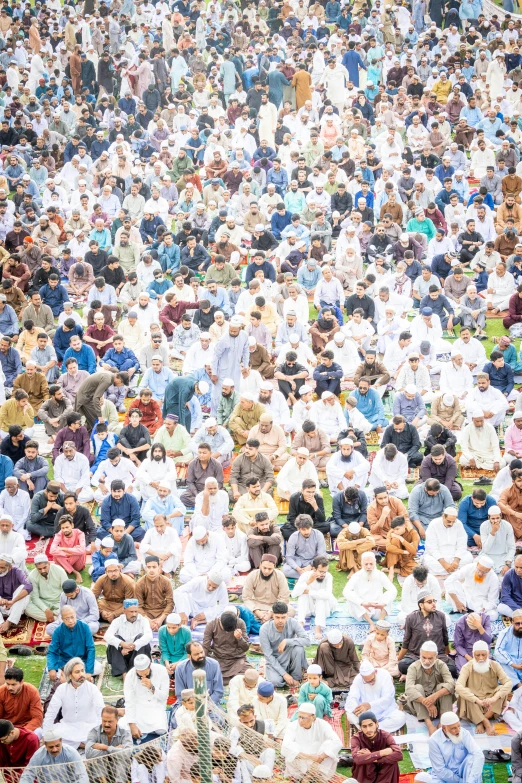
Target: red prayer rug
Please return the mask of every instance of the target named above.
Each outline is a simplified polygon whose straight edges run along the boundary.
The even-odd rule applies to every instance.
[[[39,554],[46,554],[51,561],[52,559],[50,552],[52,542],[52,538],[45,539],[38,536],[33,535],[30,541],[26,542],[27,557],[26,560],[27,563],[34,563],[34,557]]]
[[[47,622],[40,622],[29,618],[23,617],[21,621],[17,626],[13,627],[6,633],[2,635],[4,645],[8,648],[18,645],[23,645],[33,647],[46,643],[50,643],[51,639],[45,632]]]

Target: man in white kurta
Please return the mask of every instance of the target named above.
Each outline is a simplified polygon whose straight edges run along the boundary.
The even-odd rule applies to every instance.
[[[449,575],[444,584],[447,599],[455,612],[466,612],[470,609],[474,612],[487,613],[493,622],[498,619],[499,581],[494,569],[494,562],[486,555],[481,555],[476,561],[460,568]]]
[[[91,682],[87,680],[83,661],[79,658],[73,658],[65,666],[63,672],[66,681],[58,686],[49,704],[42,727],[44,733],[54,726],[56,718],[61,709],[62,717],[58,723],[63,741],[72,747],[77,748],[81,743],[85,743],[90,730],[100,724],[102,710],[104,706],[104,700],[100,690]]]
[[[168,727],[166,707],[169,693],[170,679],[166,669],[163,665],[152,663],[146,655],[141,654],[135,657],[134,668],[129,671],[124,683],[125,713],[124,720],[135,739],[166,732]]]
[[[303,480],[310,479],[314,481],[319,492],[319,482],[316,468],[309,458],[309,450],[305,447],[301,447],[297,449],[296,456],[289,459],[281,469],[276,480],[276,484],[279,497],[289,500],[291,495],[302,490]]]
[[[128,458],[123,456],[116,447],[107,451],[107,458],[101,461],[98,467],[94,473],[91,480],[91,485],[96,488],[94,494],[94,498],[98,503],[102,503],[105,497],[109,497],[111,484],[113,480],[120,480],[124,482],[126,492],[133,486],[137,473],[137,469],[133,462]]]
[[[340,432],[346,428],[346,420],[344,417],[341,405],[338,399],[334,396],[332,392],[326,391],[321,395],[321,400],[316,401],[311,407],[309,419],[326,432],[332,442],[337,440]]]
[[[360,363],[360,359],[358,353],[355,343],[342,332],[337,332],[332,340],[326,344],[325,349],[334,352],[334,362],[340,365],[343,371],[343,375],[344,379],[353,379],[356,370]]]
[[[370,630],[374,630],[373,619],[384,619],[391,610],[392,604],[397,595],[397,589],[384,573],[376,568],[376,561],[374,552],[367,552],[362,554],[361,559],[362,569],[351,576],[343,590],[343,594],[346,600],[346,609],[349,615],[360,621],[364,619],[370,624]]]
[[[418,596],[421,591],[428,590],[430,594],[440,602],[441,598],[441,587],[436,577],[429,573],[424,566],[417,566],[413,569],[413,573],[404,579],[400,604],[400,611],[396,616],[396,620],[403,628],[408,614],[418,610]]]
[[[180,583],[185,583],[198,576],[207,575],[214,569],[219,570],[225,568],[226,554],[223,540],[219,532],[210,532],[200,524],[193,529],[193,534],[187,545],[184,555],[184,564],[180,572]]]
[[[18,483],[18,479],[14,476],[10,476],[6,478],[5,489],[0,492],[0,514],[6,514],[12,518],[14,531],[19,531],[25,540],[30,540],[30,533],[25,529],[25,524],[29,518],[31,509],[31,499],[28,492],[19,488]]]
[[[512,274],[506,271],[506,265],[503,263],[498,263],[493,272],[489,275],[486,299],[491,306],[493,310],[502,311],[508,309],[510,298],[516,290],[516,284]]]
[[[460,349],[453,347],[451,353],[451,361],[442,363],[440,375],[440,392],[444,394],[451,394],[457,397],[461,400],[467,400],[469,395],[473,390],[474,383],[472,374],[466,365]]]
[[[169,484],[171,491],[174,495],[178,495],[176,480],[177,476],[175,463],[173,459],[169,457],[163,458],[161,449],[157,449],[153,446],[151,450],[151,456],[146,458],[137,469],[131,461],[127,460],[132,467],[132,472],[136,479],[136,485],[144,502],[151,498],[156,498],[157,488],[161,482],[166,482]]]
[[[228,595],[222,572],[213,571],[207,576],[200,576],[177,588],[174,593],[175,606],[182,619],[184,625],[188,624],[188,618],[193,617],[193,627],[199,623],[209,622],[219,616],[225,609],[228,604]]]
[[[497,389],[491,386],[489,378],[487,374],[479,373],[477,377],[477,386],[471,391],[466,400],[468,420],[471,419],[471,409],[479,407],[485,415],[487,423],[495,427],[503,421],[509,404],[505,396]]]
[[[258,111],[259,125],[259,136],[261,143],[265,140],[268,146],[274,148],[275,146],[275,134],[277,118],[277,110],[274,104],[267,100],[263,101]]]
[[[355,487],[362,490],[366,485],[370,468],[369,462],[358,452],[353,449],[353,441],[347,437],[340,442],[340,450],[333,455],[328,461],[326,465],[326,473],[328,482],[329,490],[332,495],[344,490],[349,487]]]
[[[378,451],[372,465],[369,477],[369,483],[372,490],[376,488],[385,486],[389,494],[400,499],[408,498],[409,494],[406,484],[406,480],[408,473],[408,461],[406,455],[398,451],[394,444],[389,444],[382,449]]]
[[[316,639],[322,639],[326,628],[326,618],[337,609],[337,601],[333,595],[333,581],[332,576],[328,571],[328,562],[326,558],[318,557],[312,564],[312,570],[304,571],[297,581],[292,592],[292,598],[297,598],[298,606],[297,619],[304,626],[305,620],[315,614],[315,635]]]
[[[383,668],[376,669],[369,661],[363,661],[357,674],[350,688],[345,704],[345,711],[350,724],[358,726],[359,722],[358,716],[369,709],[374,713],[379,723],[379,728],[384,731],[393,732],[397,731],[406,723],[406,714],[397,708],[394,682],[389,672]]]
[[[453,507],[447,507],[444,511],[442,517],[433,520],[426,529],[424,564],[433,575],[445,577],[462,567],[472,562],[472,555],[467,549],[467,534],[462,523],[457,519],[458,511]]]
[[[310,703],[305,703],[299,706],[297,720],[290,722],[284,732],[281,753],[286,762],[285,769],[285,775],[297,779],[302,779],[315,763],[326,780],[335,773],[342,743],[330,724],[324,720],[316,718],[314,705]]]
[[[190,521],[190,528],[200,525],[213,532],[221,531],[223,517],[228,514],[229,504],[229,498],[228,494],[224,489],[220,490],[217,480],[213,477],[206,477],[204,489],[196,495],[194,513]]]
[[[12,517],[3,511],[0,515],[0,552],[11,556],[13,560],[13,565],[25,571],[25,564],[27,553],[24,537],[21,532],[15,532]]]
[[[62,453],[57,458],[54,463],[54,480],[60,484],[62,491],[70,491],[78,493],[77,498],[80,503],[89,502],[94,498],[90,485],[90,479],[89,460],[81,453],[77,452],[75,445],[72,441],[67,441],[63,444]]]
[[[243,574],[248,573],[251,569],[249,558],[247,535],[242,531],[238,529],[236,520],[232,516],[227,513],[223,518],[221,536],[223,540],[226,552],[226,567],[232,575]]]
[[[462,354],[464,360],[464,364],[469,368],[474,378],[480,372],[487,361],[486,354],[483,344],[477,338],[471,337],[471,333],[469,329],[463,329],[461,326],[461,336],[453,343],[452,350],[452,356],[456,350]]]
[[[177,531],[171,526],[167,524],[167,518],[162,514],[156,514],[153,521],[153,526],[148,529],[140,545],[140,556],[144,564],[146,556],[158,556],[160,563],[160,568],[164,574],[170,574],[177,570],[181,559],[182,549]]]
[[[505,466],[505,462],[501,456],[498,436],[492,424],[485,422],[482,410],[477,407],[473,407],[470,412],[471,422],[463,427],[459,438],[461,450],[460,465],[475,467],[488,470],[499,470]]]

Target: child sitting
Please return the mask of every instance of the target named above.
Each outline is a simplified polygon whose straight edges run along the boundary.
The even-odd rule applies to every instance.
[[[375,622],[375,631],[369,634],[365,641],[362,652],[362,661],[368,660],[375,668],[381,668],[386,669],[392,676],[399,677],[399,672],[395,644],[389,635],[391,626],[389,622],[382,620]]]
[[[91,577],[93,582],[105,574],[106,563],[109,559],[118,560],[113,553],[114,541],[109,537],[105,537],[101,540],[100,549],[93,552],[92,557]]]
[[[298,706],[302,704],[310,702],[315,706],[317,718],[332,717],[331,703],[333,699],[332,690],[322,678],[322,668],[317,664],[311,664],[307,669],[307,682],[303,684],[300,688],[298,696]],[[292,719],[293,720],[297,718],[297,711]]]
[[[175,712],[175,719],[177,726],[174,736],[177,738],[180,730],[185,729],[189,729],[196,730],[195,699],[194,689],[183,689],[181,692],[181,705]]]

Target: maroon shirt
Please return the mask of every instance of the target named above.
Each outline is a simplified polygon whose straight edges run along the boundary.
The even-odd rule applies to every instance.
[[[35,733],[24,728],[19,728],[19,737],[10,744],[0,744],[0,768],[7,767],[26,767],[35,752],[39,749],[40,743],[39,739]]]

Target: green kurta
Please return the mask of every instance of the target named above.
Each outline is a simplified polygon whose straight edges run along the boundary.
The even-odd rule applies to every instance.
[[[153,445],[159,443],[163,445],[167,451],[182,451],[182,456],[173,458],[175,463],[182,462],[186,462],[193,457],[190,445],[190,436],[184,426],[178,424],[175,428],[172,436],[170,436],[164,424],[158,429],[154,436]]]
[[[186,644],[191,641],[191,634],[189,629],[185,626],[181,626],[177,633],[172,635],[168,631],[165,625],[159,629],[158,638],[161,655],[161,663],[163,664],[167,661],[171,663],[180,661],[188,657],[185,648]]]
[[[25,612],[27,616],[42,622],[46,621],[45,610],[48,609],[56,613],[59,609],[60,597],[62,590],[62,584],[68,577],[64,569],[55,563],[51,563],[48,577],[46,578],[40,574],[36,568],[30,571],[29,578],[33,586],[33,590],[30,595],[30,600]]]

